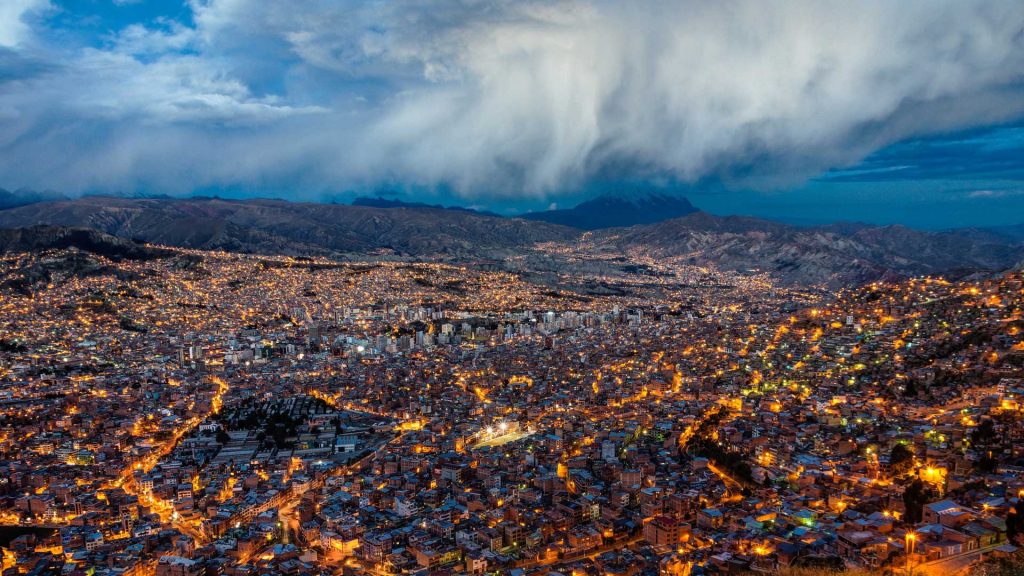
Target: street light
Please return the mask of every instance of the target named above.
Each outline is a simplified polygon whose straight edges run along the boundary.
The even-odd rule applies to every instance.
[[[911,556],[914,544],[916,540],[916,534],[912,532],[908,532],[906,535],[906,571],[908,576],[910,576],[910,570]]]

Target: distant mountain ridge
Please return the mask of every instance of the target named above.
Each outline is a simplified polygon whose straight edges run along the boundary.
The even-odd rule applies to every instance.
[[[428,204],[420,202],[409,202],[395,199],[391,199],[380,197],[357,197],[352,201],[351,205],[377,208],[423,208],[441,210],[449,210],[466,212],[497,217],[501,217],[497,214],[492,212],[459,206],[445,206],[438,204]]]
[[[698,210],[685,198],[665,194],[652,193],[631,196],[604,195],[581,203],[570,209],[560,209],[527,213],[520,216],[524,219],[558,224],[584,230],[591,230],[649,224],[694,213]]]
[[[49,201],[67,199],[67,197],[59,193],[50,191],[38,191],[26,189],[22,189],[11,191],[0,188],[0,210]]]
[[[1019,241],[1024,242],[1024,223],[1015,225],[1001,226],[979,229],[997,234]]]
[[[766,272],[784,284],[842,286],[915,275],[1004,270],[1024,261],[1024,243],[1007,234],[979,228],[930,233],[902,227],[844,223],[804,228],[752,217],[734,216],[721,217],[698,211],[678,218],[648,224],[588,231],[544,222],[492,216],[471,211],[412,206],[384,207],[298,203],[277,200],[225,200],[214,198],[175,199],[88,197],[74,200],[51,201],[0,210],[0,229],[44,225],[91,229],[103,233],[102,242],[135,240],[168,246],[249,253],[341,257],[348,255],[383,257],[396,256],[482,262],[528,273],[531,257],[547,258],[571,272],[572,260],[561,260],[562,255],[594,256],[599,259],[610,253],[639,253],[668,262],[713,266],[725,270]],[[14,231],[0,235],[0,247],[28,252],[65,242],[57,232],[37,233],[32,241]]]
[[[39,224],[91,228],[115,236],[171,246],[252,253],[326,256],[354,253],[384,252],[414,256],[449,257],[494,257],[536,242],[563,241],[573,238],[577,232],[561,226],[483,215],[469,211],[426,208],[395,209],[345,205],[300,203],[280,200],[225,200],[214,198],[171,199],[102,197],[86,197],[73,200],[39,203],[0,211],[0,228],[17,228]]]

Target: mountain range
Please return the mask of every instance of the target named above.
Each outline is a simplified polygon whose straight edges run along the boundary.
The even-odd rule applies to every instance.
[[[649,224],[686,215],[698,211],[686,198],[658,193],[642,193],[630,195],[603,195],[580,203],[569,209],[555,209],[525,213],[516,217],[527,220],[551,223],[583,230],[594,230],[617,227],[625,227],[641,224]],[[496,213],[457,206],[445,206],[378,197],[356,197],[351,205],[379,208],[427,208],[462,211],[491,216],[500,216]]]
[[[169,246],[250,253],[343,257],[369,255],[489,262],[499,267],[541,249],[544,253],[642,254],[669,262],[706,265],[737,271],[764,270],[785,284],[841,286],[913,275],[1005,270],[1024,261],[1024,244],[1012,229],[966,229],[931,233],[902,227],[857,224],[799,227],[756,218],[733,216],[723,217],[692,210],[684,216],[653,223],[589,231],[554,223],[523,218],[506,218],[468,210],[426,206],[379,206],[300,203],[280,200],[249,200],[87,197],[36,203],[0,210],[0,228],[14,229],[40,225],[90,229],[117,238]],[[75,235],[42,228],[30,234],[10,232],[0,235],[0,246],[29,248],[58,244]],[[595,212],[604,200],[584,207],[579,213]],[[32,235],[44,234],[50,241],[31,240]]]
[[[570,209],[557,209],[523,214],[520,218],[563,225],[584,230],[594,230],[617,227],[625,227],[643,224],[651,224],[697,212],[697,209],[687,199],[664,194],[652,193],[628,197],[605,195],[580,203]]]
[[[576,236],[576,231],[562,226],[478,214],[468,211],[426,207],[397,209],[347,205],[304,203],[262,199],[252,200],[137,198],[91,196],[78,199],[38,203],[0,211],[0,228],[15,228],[40,224],[90,228],[115,236],[170,246],[251,253],[330,256],[345,253],[386,253],[411,256],[476,257],[482,254],[498,255],[537,242],[568,240]]]
[[[391,199],[379,197],[357,197],[352,201],[351,205],[377,208],[427,208],[431,209],[460,211],[484,215],[499,217],[499,215],[493,212],[480,210],[459,206],[445,206],[438,204],[429,204],[418,202],[411,202],[395,199]]]
[[[22,189],[11,191],[0,188],[0,210],[42,202],[57,200],[67,199],[67,197],[59,193],[50,191],[38,191],[26,189]]]

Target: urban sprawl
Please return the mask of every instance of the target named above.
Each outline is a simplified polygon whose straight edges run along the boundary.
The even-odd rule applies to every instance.
[[[116,261],[66,250],[42,254],[12,254],[0,263],[0,382],[0,522],[3,574],[208,576],[356,574],[673,575],[856,569],[903,574],[956,574],[991,558],[1017,555],[1024,526],[1024,274],[1010,273],[961,281],[921,278],[830,293],[777,287],[765,274],[729,273],[673,262],[644,261],[630,274],[587,276],[601,290],[576,290],[569,270],[545,284],[514,272],[440,262],[336,261],[178,251],[172,257]],[[84,257],[96,260],[86,273],[50,273],[42,280],[17,277],[28,264],[49,270]]]

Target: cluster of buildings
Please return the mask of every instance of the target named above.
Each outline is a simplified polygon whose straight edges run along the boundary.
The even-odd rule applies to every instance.
[[[777,571],[790,567],[913,569],[952,573],[986,557],[1016,554],[1024,527],[1024,285],[1020,274],[958,284],[932,278],[867,286],[822,299],[772,286],[761,277],[713,276],[705,270],[661,268],[649,261],[637,277],[599,276],[608,294],[582,297],[510,274],[429,263],[342,264],[209,253],[165,260],[109,263],[122,273],[64,278],[27,295],[3,294],[0,308],[0,524],[4,524],[3,574],[199,575],[447,573],[675,575]]]

